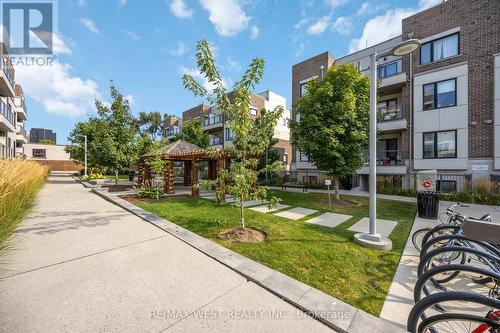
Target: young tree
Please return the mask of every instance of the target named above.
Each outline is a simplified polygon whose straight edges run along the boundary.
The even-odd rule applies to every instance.
[[[138,126],[140,135],[142,136],[146,134],[150,136],[151,141],[155,141],[159,138],[157,137],[162,135],[163,127],[162,115],[158,112],[140,112],[137,121]]]
[[[182,129],[181,133],[177,134],[175,138],[177,140],[183,140],[198,146],[202,148],[207,148],[209,145],[209,136],[208,132],[204,132],[202,121],[200,120],[193,119],[191,120],[184,121],[182,125]]]
[[[234,138],[232,146],[226,148],[221,154],[227,154],[233,158],[229,170],[219,170],[216,181],[206,182],[208,186],[217,186],[217,191],[226,191],[234,197],[240,209],[240,228],[235,233],[246,230],[243,201],[259,199],[271,205],[275,205],[279,199],[274,197],[268,199],[266,189],[258,187],[257,182],[258,173],[267,171],[271,172],[276,171],[282,167],[281,162],[273,163],[264,169],[257,171],[258,159],[269,145],[271,136],[268,134],[273,132],[278,120],[284,112],[283,107],[278,107],[273,110],[261,109],[257,118],[253,120],[250,113],[251,99],[251,92],[262,79],[264,71],[264,60],[260,58],[255,58],[241,79],[234,84],[232,93],[228,94],[223,83],[222,77],[218,70],[211,50],[208,41],[202,40],[197,43],[197,65],[201,73],[213,87],[213,93],[209,93],[199,82],[189,75],[183,75],[183,83],[185,87],[193,92],[195,96],[205,97],[210,105],[214,106],[226,116],[228,128],[234,132]],[[220,186],[225,183],[228,186]]]
[[[73,145],[67,149],[74,158],[83,162],[83,138],[77,135],[85,134],[88,138],[88,155],[91,165],[110,168],[114,170],[116,184],[118,181],[118,171],[128,166],[137,159],[137,155],[135,138],[136,130],[135,122],[130,111],[130,107],[128,102],[113,84],[110,85],[110,94],[113,101],[110,107],[96,99],[95,103],[97,110],[97,116],[91,116],[87,122],[82,122],[77,124],[68,139]],[[73,146],[74,143],[79,143],[79,146]]]
[[[161,177],[165,172],[167,165],[167,161],[161,158],[161,156],[155,156],[155,157],[146,161],[146,163],[150,168],[151,171],[155,176],[156,194],[156,198],[158,201],[160,193],[161,192],[162,192],[160,188],[160,180],[159,182],[157,178],[161,178]]]
[[[323,81],[316,79],[308,82],[306,94],[293,105],[298,119],[290,121],[291,135],[291,141],[301,152],[308,156],[309,160],[319,169],[329,172],[335,179],[336,199],[339,200],[339,178],[356,172],[363,164],[363,155],[367,149],[369,128],[369,106],[370,82],[368,77],[361,74],[354,65],[345,65],[335,66],[329,69]]]
[[[39,141],[40,144],[44,144],[53,145],[55,144],[55,142],[49,139],[43,139]]]

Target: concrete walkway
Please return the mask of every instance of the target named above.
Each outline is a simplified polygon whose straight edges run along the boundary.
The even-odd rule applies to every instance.
[[[419,253],[413,246],[411,238],[415,231],[427,227],[433,227],[440,223],[439,220],[432,220],[420,218],[416,216],[415,221],[404,249],[400,262],[384,304],[380,317],[390,321],[395,324],[406,329],[406,322],[409,314],[414,304],[413,297],[413,289],[417,279],[416,273],[419,261]],[[500,206],[491,206],[472,204],[466,204],[470,206],[466,208],[457,208],[457,210],[464,212],[469,216],[478,218],[487,213],[492,214],[492,222],[496,223],[500,223]],[[445,201],[440,202],[439,213],[445,212],[453,203]]]
[[[12,237],[11,248],[0,260],[1,273],[0,288],[0,332],[158,332],[162,331],[183,332],[324,332],[331,331],[318,321],[304,315],[294,307],[174,237],[92,193],[73,181],[69,176],[53,175],[42,190],[33,211],[28,215]]]

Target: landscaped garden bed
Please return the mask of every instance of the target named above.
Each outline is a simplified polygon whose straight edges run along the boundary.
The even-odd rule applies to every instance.
[[[258,242],[236,242],[223,239],[226,231],[239,226],[239,208],[231,204],[217,205],[212,201],[206,199],[193,197],[183,198],[170,197],[162,201],[124,197],[140,207],[256,261],[375,315],[379,314],[390,286],[406,241],[412,225],[416,209],[415,204],[403,202],[384,200],[378,200],[378,218],[392,220],[399,222],[390,236],[393,243],[393,251],[385,252],[373,250],[356,245],[353,241],[353,232],[346,230],[362,218],[368,216],[368,197],[342,196],[341,199],[357,205],[335,205],[331,211],[328,207],[327,195],[319,193],[299,193],[275,191],[270,191],[269,195],[274,195],[282,199],[281,203],[294,207],[303,207],[317,210],[319,212],[298,220],[291,220],[273,215],[275,213],[261,213],[246,208],[245,215],[247,226],[265,232],[265,240]],[[311,224],[304,221],[327,212],[352,215],[352,218],[334,228]]]

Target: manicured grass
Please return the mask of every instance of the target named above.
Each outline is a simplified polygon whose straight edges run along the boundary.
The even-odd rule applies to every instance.
[[[342,196],[342,199],[357,201],[361,205],[355,207],[341,206],[328,210],[327,195],[318,193],[297,193],[276,191],[268,191],[281,199],[283,203],[294,207],[298,206],[320,210],[320,213],[304,218],[308,219],[323,212],[331,211],[354,216],[350,220],[333,229],[306,223],[302,220],[294,221],[246,209],[246,221],[248,226],[260,229],[267,233],[267,238],[263,243],[249,244],[234,244],[219,239],[218,235],[220,231],[238,225],[238,208],[229,204],[217,206],[211,201],[199,198],[182,199],[159,203],[140,203],[141,207],[167,219],[206,238],[210,239],[245,256],[283,273],[375,315],[379,315],[396,269],[404,246],[412,225],[416,208],[416,204],[384,200],[378,200],[378,218],[399,221],[390,238],[393,242],[393,249],[390,253],[372,250],[356,245],[353,241],[353,233],[346,229],[363,217],[368,217],[368,198],[362,197]]]

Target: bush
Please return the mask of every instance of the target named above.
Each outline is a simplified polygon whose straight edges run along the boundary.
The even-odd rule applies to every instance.
[[[89,176],[88,174],[87,180],[94,180],[107,178],[99,172],[92,172]]]
[[[154,187],[144,187],[146,188],[142,188],[138,193],[138,197],[141,198],[146,198],[155,199],[160,197],[164,194],[163,193],[161,190],[161,189]]]
[[[14,230],[27,210],[32,204],[38,191],[44,183],[48,174],[48,168],[34,161],[13,160],[11,161],[4,160],[0,162],[0,251],[5,247],[5,242],[7,238]]]

